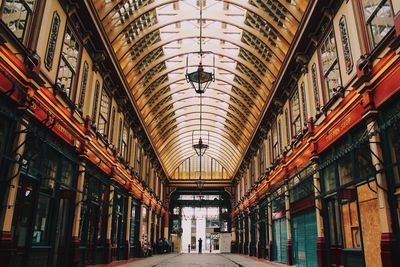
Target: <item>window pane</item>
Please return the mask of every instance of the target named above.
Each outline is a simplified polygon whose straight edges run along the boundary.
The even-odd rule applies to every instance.
[[[109,114],[110,103],[110,99],[106,92],[103,89],[103,93],[101,99],[100,108],[100,112],[98,129],[99,133],[103,134],[101,135],[106,135],[107,125],[108,118]]]
[[[72,88],[73,70],[69,67],[71,66],[67,65],[66,60],[62,57],[60,62],[59,71],[58,75],[57,82],[68,96],[70,96],[71,88]]]
[[[339,179],[340,185],[343,185],[353,181],[352,172],[352,164],[351,155],[349,154],[347,154],[339,159],[338,158],[338,163]]]
[[[2,15],[1,17],[3,21],[7,26],[15,35],[18,39],[22,40],[25,30],[29,16],[32,12],[35,1],[33,0],[29,0],[25,1],[21,0],[9,0],[4,2],[4,6],[2,10]]]
[[[332,29],[326,38],[321,47],[321,61],[325,82],[327,93],[327,97],[330,99],[333,95],[333,89],[341,85],[338,61],[337,58],[337,53],[336,46],[335,37],[333,29]]]
[[[301,127],[300,112],[299,93],[297,89],[296,90],[290,101],[292,117],[292,127],[293,135],[295,136],[301,133]]]
[[[332,68],[325,77],[326,85],[326,87],[329,99],[332,98],[333,94],[334,94],[333,89],[336,88],[341,85],[340,77],[339,66],[337,62],[332,66]]]
[[[331,246],[332,245],[342,244],[341,243],[341,223],[339,215],[339,209],[337,201],[332,199],[327,203],[328,213],[329,232],[330,238],[329,238]]]
[[[333,164],[330,165],[324,169],[323,168],[322,174],[324,185],[324,191],[327,192],[332,190],[336,188],[335,173],[335,168]]]
[[[65,93],[71,98],[71,93],[73,82],[73,78],[76,72],[79,60],[80,50],[80,46],[70,28],[67,27],[64,38],[62,54],[57,81],[57,83],[64,87]]]
[[[48,227],[49,229],[48,221],[50,201],[50,198],[47,197],[40,194],[38,202],[38,206],[36,210],[34,223],[34,227],[32,243],[35,245],[39,244],[43,245],[49,243],[49,232]]]
[[[394,25],[394,21],[391,7],[389,1],[375,0],[365,0],[363,1],[365,17],[368,26],[372,44],[375,47],[386,35]]]
[[[336,49],[336,45],[334,37],[334,33],[332,29],[323,43],[321,49],[321,57],[323,72],[325,76],[337,59]]]

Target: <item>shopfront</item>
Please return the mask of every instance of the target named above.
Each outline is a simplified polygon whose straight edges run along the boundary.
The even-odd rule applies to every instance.
[[[268,243],[268,208],[267,201],[265,198],[264,200],[260,202],[259,209],[258,208],[259,216],[259,230],[258,251],[258,257],[266,259],[268,256],[267,241]]]
[[[12,224],[12,239],[17,251],[11,266],[68,266],[70,260],[71,250],[72,223],[74,214],[74,204],[78,161],[78,156],[68,149],[66,145],[55,137],[48,129],[30,122],[27,129],[27,136],[15,206]]]
[[[127,249],[126,234],[126,226],[125,222],[127,217],[127,207],[128,195],[126,190],[115,183],[113,187],[114,192],[113,196],[113,209],[112,218],[111,233],[112,255],[112,261],[126,259],[127,257],[126,253]]]
[[[329,266],[341,265],[348,266],[365,266],[365,256],[371,258],[379,258],[379,242],[380,236],[378,208],[378,204],[376,196],[375,169],[371,160],[371,152],[368,141],[365,137],[367,134],[366,127],[361,126],[345,135],[320,156],[320,160],[322,191],[324,222],[325,235],[327,240]]]
[[[297,266],[312,267],[317,266],[317,233],[316,216],[313,181],[311,165],[308,165],[296,172],[289,180],[289,196],[290,202],[292,242],[293,263]]]
[[[391,216],[393,219],[393,232],[394,232],[397,244],[397,251],[400,251],[400,106],[399,104],[400,98],[399,94],[393,97],[393,99],[381,107],[380,118],[379,117],[380,124],[382,140],[384,156],[385,168],[388,178],[388,182],[389,200],[391,208]]]
[[[258,223],[257,219],[257,215],[258,209],[257,211],[256,207],[252,207],[250,213],[250,240],[251,238],[250,244],[250,248],[249,255],[251,256],[255,256],[257,255],[256,251],[257,247],[257,234],[256,234]]]
[[[273,223],[272,221],[273,238],[272,236],[273,242],[273,260],[282,263],[286,263],[286,251],[287,233],[287,229],[285,213],[285,196],[284,191],[282,186],[275,191],[271,194],[272,196],[272,215]]]
[[[130,257],[139,257],[139,249],[140,247],[139,238],[140,212],[140,203],[135,199],[131,196],[132,200],[131,210],[130,231],[129,237],[130,251]]]
[[[105,261],[105,244],[107,228],[109,189],[107,175],[100,171],[94,166],[90,164],[87,164],[84,182],[82,205],[81,210],[79,235],[80,237],[80,265],[86,265],[104,263]]]

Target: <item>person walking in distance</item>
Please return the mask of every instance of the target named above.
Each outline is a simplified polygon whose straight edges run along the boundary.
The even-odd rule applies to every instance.
[[[202,240],[200,237],[198,241],[199,245],[199,254],[202,254]]]

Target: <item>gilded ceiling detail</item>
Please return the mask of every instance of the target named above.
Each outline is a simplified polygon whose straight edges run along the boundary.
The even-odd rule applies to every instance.
[[[267,103],[273,83],[278,74],[308,3],[308,0],[184,0],[180,1],[164,0],[93,0],[95,6],[116,56],[130,86],[131,91],[156,151],[167,174],[172,179],[184,179],[193,174],[196,162],[192,145],[192,132],[199,129],[199,105],[198,96],[185,79],[186,58],[189,57],[189,66],[196,68],[199,61],[198,55],[193,53],[199,52],[199,1],[203,1],[203,34],[202,45],[204,51],[210,51],[215,55],[216,79],[203,96],[203,113],[202,128],[209,133],[209,148],[206,153],[210,174],[204,177],[211,179],[230,179],[235,173],[245,153]],[[213,65],[212,60],[205,57],[202,64],[209,68]],[[186,166],[192,166],[192,174],[187,174]],[[212,174],[212,170],[222,170],[217,174]]]

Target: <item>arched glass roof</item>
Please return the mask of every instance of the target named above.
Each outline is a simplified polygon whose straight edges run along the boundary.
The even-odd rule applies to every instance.
[[[186,59],[189,54],[189,65],[195,68],[200,60],[195,53],[199,51],[199,15],[200,1],[203,1],[203,50],[210,51],[215,55],[216,79],[203,96],[203,129],[209,132],[209,147],[206,154],[220,163],[230,178],[234,175],[245,153],[264,110],[272,87],[291,44],[309,0],[184,0],[180,1],[164,0],[98,0],[93,1],[116,56],[131,88],[131,92],[156,150],[167,175],[171,178],[181,164],[194,155],[192,144],[192,132],[199,129],[199,97],[185,80]],[[213,65],[212,57],[204,57],[203,63],[207,68]]]

